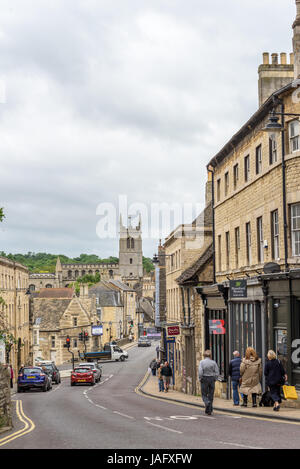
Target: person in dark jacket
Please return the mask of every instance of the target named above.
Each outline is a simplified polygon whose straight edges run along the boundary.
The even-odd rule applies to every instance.
[[[287,376],[285,371],[281,362],[277,359],[276,354],[273,350],[269,350],[267,356],[268,360],[265,365],[264,374],[266,378],[266,385],[269,387],[271,396],[274,402],[274,406],[273,411],[279,411],[280,407],[281,400],[280,393],[280,388],[287,380]]]
[[[233,357],[234,357],[231,361],[229,365],[229,377],[230,375],[232,381],[233,397],[233,401],[235,406],[241,405],[240,404],[239,389],[241,374],[240,376],[240,371],[241,359],[240,354],[237,350],[233,352]]]
[[[169,388],[170,382],[171,377],[173,376],[172,369],[167,361],[166,361],[162,369],[161,374],[163,376],[164,384],[164,392],[168,392]]]

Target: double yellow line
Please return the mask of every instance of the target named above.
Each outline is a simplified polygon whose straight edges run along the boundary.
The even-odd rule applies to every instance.
[[[24,427],[20,430],[3,438],[0,439],[0,447],[11,442],[16,439],[21,437],[29,433],[35,429],[35,424],[27,417],[26,416],[23,411],[22,401],[18,400],[16,400],[16,412],[19,419],[24,425]]]

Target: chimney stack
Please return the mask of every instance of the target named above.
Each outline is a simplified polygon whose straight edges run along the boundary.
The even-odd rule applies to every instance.
[[[297,8],[295,23],[294,21],[293,28],[294,31],[293,36],[293,40],[294,62],[294,78],[295,80],[299,78],[300,78],[300,0],[295,0],[296,4],[296,10]]]

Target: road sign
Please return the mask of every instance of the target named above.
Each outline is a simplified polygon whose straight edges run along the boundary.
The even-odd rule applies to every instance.
[[[216,319],[214,320],[209,320],[209,330],[210,334],[217,335],[224,335],[226,332],[224,325],[225,325],[225,321],[223,320]]]

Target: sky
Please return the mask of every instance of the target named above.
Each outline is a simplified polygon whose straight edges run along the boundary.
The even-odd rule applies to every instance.
[[[183,214],[182,222],[190,222],[205,206],[206,165],[258,108],[257,70],[262,61],[262,52],[292,52],[292,26],[296,11],[294,0],[115,0],[0,0],[0,207],[4,207],[6,217],[0,227],[0,250],[9,253],[46,252],[76,257],[82,253],[94,253],[101,257],[118,256],[118,223],[120,210],[126,220],[126,212],[133,215],[142,212],[144,256],[151,257],[156,252],[159,238],[164,238],[177,222],[176,216],[167,226],[155,216],[161,204],[169,208],[176,204]]]

